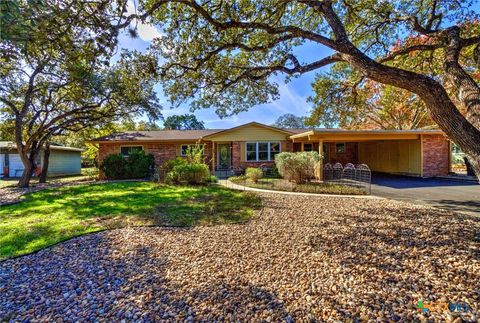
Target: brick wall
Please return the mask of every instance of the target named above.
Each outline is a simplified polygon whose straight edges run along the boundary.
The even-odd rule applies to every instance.
[[[344,165],[348,163],[358,164],[358,144],[354,142],[347,142],[345,145],[345,153],[336,153],[336,142],[332,142],[327,144],[329,150],[328,159],[323,162],[327,163],[327,162],[332,164],[340,163]]]
[[[147,154],[151,154],[154,156],[156,165],[160,165],[164,162],[168,160],[173,159],[178,156],[179,148],[183,143],[142,143],[134,144],[104,143],[100,143],[99,146],[98,158],[97,159],[99,166],[105,157],[110,154],[116,154],[120,153],[120,146],[133,146],[135,145],[142,146]],[[211,166],[212,152],[211,142],[205,142],[205,161],[207,165]],[[184,143],[185,144],[193,144],[191,143]]]
[[[449,143],[448,139],[442,135],[422,135],[423,155],[423,177],[443,176],[448,175],[449,169],[449,156],[450,152]]]

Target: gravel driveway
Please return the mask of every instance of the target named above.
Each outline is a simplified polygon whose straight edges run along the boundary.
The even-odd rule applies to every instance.
[[[49,321],[60,318],[69,321],[121,320],[134,321],[182,320],[191,321],[233,320],[250,321],[305,321],[309,320],[352,321],[373,319],[413,321],[428,317],[435,320],[460,319],[456,313],[438,309],[424,315],[415,308],[420,299],[438,302],[467,302],[471,309],[461,317],[466,320],[477,320],[480,306],[480,261],[479,244],[480,222],[478,218],[452,214],[446,211],[389,200],[333,198],[272,194],[263,194],[266,206],[248,224],[193,228],[189,229],[129,228],[82,236],[37,253],[0,263],[0,320],[40,320]]]

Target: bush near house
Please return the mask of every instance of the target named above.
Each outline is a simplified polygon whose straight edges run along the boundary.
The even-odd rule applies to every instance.
[[[181,164],[174,166],[170,172],[168,172],[166,178],[167,182],[177,184],[189,184],[194,185],[203,184],[207,182],[210,178],[210,173],[208,165],[201,163],[194,163],[190,164],[186,163],[187,164]]]
[[[292,181],[296,183],[300,183],[304,182],[309,181],[315,177],[315,171],[319,164],[321,157],[317,152],[300,152],[294,153],[286,152],[282,152],[276,156],[275,160],[276,166],[280,174],[285,180]]]
[[[259,179],[261,179],[263,176],[263,171],[259,168],[254,168],[250,167],[245,169],[245,176],[250,180],[255,183],[257,183]]]
[[[131,154],[126,158],[119,154],[112,154],[106,156],[100,168],[107,179],[140,179],[149,177],[151,175],[154,168],[154,157],[150,154],[146,155],[144,151],[139,151]]]

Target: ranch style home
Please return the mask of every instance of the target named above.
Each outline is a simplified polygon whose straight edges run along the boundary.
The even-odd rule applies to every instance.
[[[248,167],[273,166],[275,155],[281,152],[317,151],[324,156],[323,163],[340,163],[367,164],[372,171],[425,177],[446,176],[450,169],[450,142],[440,130],[353,130],[331,129],[286,129],[274,127],[255,122],[251,122],[243,125],[228,129],[185,130],[129,131],[113,134],[95,139],[90,142],[99,146],[98,161],[100,165],[106,155],[119,153],[125,156],[136,150],[143,150],[147,153],[153,154],[157,165],[179,156],[184,156],[189,145],[200,143],[204,145],[205,159],[213,172],[226,171],[237,173]]]

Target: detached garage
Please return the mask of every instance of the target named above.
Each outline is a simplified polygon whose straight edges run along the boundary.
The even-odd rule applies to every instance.
[[[82,149],[57,145],[50,145],[50,152],[48,174],[49,176],[53,176],[76,175],[81,173],[81,155]],[[17,152],[16,145],[12,142],[0,141],[0,177],[21,177],[24,167],[20,157]],[[42,150],[36,160],[37,171],[41,170],[43,163],[43,150]]]

